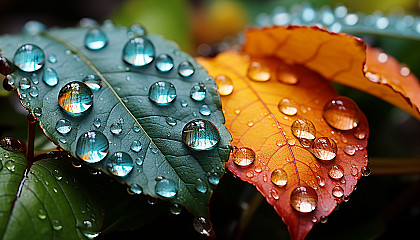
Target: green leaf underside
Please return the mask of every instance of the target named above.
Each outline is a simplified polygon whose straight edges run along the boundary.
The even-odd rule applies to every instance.
[[[91,225],[91,232],[99,232],[104,214],[103,204],[91,185],[79,184],[79,182],[89,180],[86,176],[76,177],[77,170],[71,166],[71,162],[62,160],[45,159],[30,165],[23,154],[18,152],[10,152],[0,148],[0,160],[3,167],[0,172],[0,231],[2,239],[85,239],[83,232],[85,221],[89,221]]]
[[[224,119],[215,83],[207,74],[207,72],[188,55],[180,51],[174,43],[166,40],[159,36],[151,35],[145,36],[155,45],[156,57],[163,53],[170,55],[174,61],[174,69],[167,73],[159,73],[155,67],[155,61],[143,67],[135,68],[122,61],[122,49],[129,38],[125,27],[105,27],[101,29],[108,35],[109,42],[104,49],[93,51],[84,48],[84,37],[88,29],[82,28],[54,29],[37,36],[6,36],[0,39],[0,47],[5,57],[12,59],[15,51],[22,44],[31,43],[39,46],[44,52],[46,56],[55,55],[58,61],[53,64],[46,60],[44,67],[33,74],[16,70],[13,74],[16,88],[21,77],[38,78],[40,82],[35,85],[39,91],[39,97],[31,97],[28,90],[18,90],[22,104],[31,111],[37,108],[42,108],[42,115],[37,117],[44,132],[55,143],[75,155],[77,139],[82,134],[90,130],[102,131],[110,143],[108,155],[103,161],[92,165],[111,175],[106,166],[106,159],[117,151],[128,152],[134,161],[141,156],[145,162],[140,166],[135,164],[134,168],[127,177],[115,177],[119,181],[128,185],[137,184],[143,188],[143,192],[154,197],[158,197],[155,192],[156,177],[162,176],[178,183],[178,194],[170,201],[184,206],[196,216],[208,216],[208,203],[213,186],[207,182],[207,174],[213,172],[222,177],[224,170],[224,160],[228,158],[230,135],[223,125]],[[88,74],[96,74],[102,78],[102,88],[94,93],[93,108],[79,117],[70,116],[60,109],[58,102],[58,93],[66,83],[76,80],[80,81]],[[214,123],[218,129],[221,137],[217,148],[207,151],[191,151],[182,142],[182,130],[185,124],[194,119],[206,119]],[[169,106],[157,106],[148,99],[148,89],[155,81],[170,81],[175,85],[177,97]],[[202,81],[207,87],[207,95],[204,101],[196,102],[189,97],[191,87]],[[53,88],[42,82],[42,71],[47,67],[51,67],[58,73],[59,83]],[[195,73],[186,79],[178,75],[177,67],[181,61],[190,61],[195,69]],[[68,135],[62,136],[55,129],[55,123],[62,118],[71,121],[72,129]],[[124,121],[122,134],[116,135],[111,134],[110,129],[111,124],[120,122]],[[199,178],[204,181],[209,190],[204,194],[197,191],[195,185]],[[142,150],[138,153],[131,151],[130,146],[134,140],[141,140]],[[208,105],[213,113],[209,116],[199,115],[199,108],[204,104]],[[177,124],[173,127],[165,122],[168,116],[176,119]],[[101,121],[101,128],[95,128],[92,122],[98,117]],[[135,123],[141,126],[140,132],[135,132],[132,127]],[[188,101],[188,107],[181,107],[181,101]]]

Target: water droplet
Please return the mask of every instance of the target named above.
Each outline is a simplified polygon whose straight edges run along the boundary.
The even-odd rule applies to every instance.
[[[371,173],[371,171],[369,167],[362,167],[361,171],[363,176],[369,176]]]
[[[285,98],[283,98],[278,104],[278,108],[280,112],[286,115],[291,116],[296,115],[298,110],[298,105],[292,100]]]
[[[248,126],[251,127],[255,124],[254,123],[252,120],[248,120],[247,123]]]
[[[139,152],[142,148],[142,145],[140,141],[138,140],[134,140],[131,145],[130,148],[131,150],[135,152]]]
[[[206,89],[205,85],[201,82],[199,82],[199,83],[193,86],[190,91],[190,95],[193,100],[198,101],[203,101],[205,99],[206,95]]]
[[[182,206],[176,203],[175,203],[171,205],[170,208],[170,212],[175,215],[179,215],[182,211]]]
[[[183,77],[189,77],[194,74],[195,70],[191,63],[187,61],[183,61],[179,64],[178,69],[178,73]]]
[[[270,196],[277,200],[277,198],[278,200],[280,196],[279,195],[278,191],[276,189],[272,188],[270,190]]]
[[[343,150],[346,154],[351,156],[355,154],[357,149],[356,146],[352,145],[348,145],[344,147]]]
[[[234,87],[231,78],[226,75],[217,75],[215,81],[218,87],[218,91],[221,96],[225,96],[230,95],[233,91]]]
[[[19,86],[21,90],[25,90],[30,88],[32,83],[30,79],[28,78],[22,78],[19,83]]]
[[[233,162],[238,166],[242,167],[246,167],[250,166],[254,162],[256,158],[255,153],[251,148],[245,147],[240,147],[242,148],[238,148],[234,149],[233,156]]]
[[[44,70],[43,74],[42,79],[47,85],[52,87],[56,85],[58,85],[57,84],[59,80],[58,75],[55,70],[49,67],[48,67]]]
[[[6,58],[1,56],[0,57],[0,74],[6,76],[14,71],[14,66],[12,62]]]
[[[208,237],[211,236],[211,232],[213,229],[212,222],[208,219],[204,217],[195,217],[193,221],[193,226],[195,230],[199,233]]]
[[[194,150],[209,150],[214,148],[218,144],[220,137],[217,127],[211,122],[207,120],[201,119],[197,119],[189,122],[185,125],[182,131],[182,138],[184,143],[189,147]]]
[[[25,44],[18,48],[14,56],[14,64],[21,70],[25,72],[33,72],[38,70],[43,67],[45,59],[45,56],[43,50],[37,46],[32,44]]]
[[[201,115],[202,114],[204,116],[209,116],[211,114],[211,110],[210,107],[206,106],[208,105],[203,105],[200,109],[199,111]]]
[[[108,140],[104,134],[98,131],[93,130],[83,133],[79,138],[77,142],[76,151],[76,155],[81,159],[89,163],[95,163],[100,161],[105,158],[108,152],[109,148],[109,144]]]
[[[66,84],[60,91],[58,97],[58,102],[60,107],[67,113],[73,116],[77,116],[87,111],[92,106],[93,102],[93,94],[90,88],[85,84],[81,82],[77,81],[73,81]]]
[[[62,119],[58,121],[57,122],[55,128],[57,132],[63,135],[64,135],[68,134],[71,130],[72,129],[70,121],[66,119]]]
[[[269,67],[259,62],[255,61],[250,63],[247,74],[248,78],[255,81],[267,81],[269,80],[271,76],[270,69]]]
[[[335,186],[332,190],[332,194],[334,197],[339,198],[343,197],[344,193],[344,192],[343,188],[339,186]]]
[[[45,210],[41,208],[41,209],[38,210],[37,213],[38,218],[42,220],[46,219],[47,215]]]
[[[195,184],[195,187],[198,192],[202,193],[206,193],[207,191],[207,185],[205,181],[204,181],[200,178],[198,178]]]
[[[237,115],[239,115],[241,111],[237,106],[234,110],[234,113]]]
[[[93,239],[99,236],[100,232],[96,231],[93,227],[93,226],[92,222],[88,220],[84,220],[83,222],[84,223],[79,226],[77,226],[77,227],[83,235],[89,239]]]
[[[318,201],[318,197],[316,191],[312,188],[308,186],[299,186],[301,187],[296,187],[292,192],[290,198],[290,202],[292,207],[299,212],[303,213],[307,213],[312,212],[316,208]]]
[[[140,185],[136,184],[132,184],[130,188],[130,191],[136,194],[141,194],[143,191],[142,187]]]
[[[186,100],[182,100],[180,103],[182,108],[183,106],[184,108],[188,106],[188,102]]]
[[[166,120],[167,124],[171,126],[175,126],[177,123],[175,118],[171,117],[167,117]]]
[[[320,176],[316,176],[318,184],[320,187],[324,187],[326,185],[325,178],[324,178]]]
[[[311,151],[314,155],[316,157],[321,160],[324,160],[329,161],[335,158],[337,153],[337,146],[335,142],[331,139],[327,137],[322,137],[317,139],[316,139],[312,145]]]
[[[178,185],[172,180],[170,179],[164,178],[162,179],[157,181],[156,185],[155,186],[155,190],[156,194],[162,197],[167,198],[171,198],[175,197],[178,191]]]
[[[326,104],[323,109],[323,116],[326,122],[332,127],[341,130],[349,130],[354,128],[358,126],[360,119],[360,113],[359,109],[357,105],[354,101],[346,97],[340,96],[331,100]]]
[[[169,55],[165,54],[160,54],[156,60],[156,68],[161,72],[167,72],[173,69],[174,66],[173,61],[173,60]]]
[[[362,140],[366,137],[366,131],[359,126],[358,128],[356,128],[353,134],[355,138]]]
[[[0,146],[7,151],[15,151],[26,152],[26,146],[24,142],[11,137],[5,137],[0,140]]]
[[[56,55],[53,54],[49,55],[48,60],[48,61],[53,64],[56,63],[57,63],[57,59]]]
[[[129,37],[142,36],[146,35],[147,33],[146,29],[141,25],[137,23],[136,24],[132,24],[128,29],[127,34]]]
[[[98,75],[92,74],[87,74],[83,80],[83,84],[84,82],[91,90],[96,91],[100,89],[101,89],[102,83],[101,79]]]
[[[293,85],[298,83],[299,79],[296,73],[299,71],[294,65],[281,64],[277,69],[277,77],[279,82],[286,84]]]
[[[331,178],[335,180],[340,180],[342,179],[344,175],[344,171],[342,167],[339,165],[332,165],[334,166],[330,166],[332,167],[330,168],[328,173]]]
[[[101,126],[101,120],[98,118],[97,118],[93,121],[93,125],[97,128],[100,128]]]
[[[137,37],[130,39],[125,45],[123,51],[123,60],[127,63],[136,67],[144,66],[152,62],[155,56],[155,50],[154,46],[151,41],[143,37]]]
[[[110,129],[111,133],[115,135],[119,135],[122,131],[122,124],[120,123],[113,123],[112,125],[111,123]]]
[[[108,43],[108,39],[106,35],[101,29],[97,28],[92,28],[86,33],[84,41],[85,47],[91,50],[98,50],[104,48],[107,44]]]
[[[214,185],[218,185],[220,181],[220,178],[217,173],[213,172],[211,173],[210,171],[207,175],[208,180],[210,184]]]
[[[411,71],[407,66],[403,66],[400,70],[400,74],[405,77],[410,75]]]
[[[127,176],[131,171],[133,169],[134,163],[130,155],[124,152],[116,152],[108,158],[107,163],[108,170],[114,175],[122,177]]]
[[[287,173],[282,169],[275,169],[271,174],[271,182],[276,185],[282,187],[286,185],[287,183]]]
[[[52,221],[52,226],[54,230],[58,231],[62,229],[63,227],[60,220],[56,219]]]
[[[303,146],[309,146],[311,145],[313,140],[315,140],[316,136],[316,132],[315,127],[312,122],[306,119],[297,119],[292,123],[291,128],[292,133],[295,137],[299,139]]]
[[[38,107],[37,107],[33,109],[33,115],[38,118],[42,116],[42,109]]]
[[[158,105],[164,106],[170,104],[176,97],[176,90],[173,84],[169,82],[165,81],[158,81],[151,85],[149,89],[149,99]]]
[[[327,223],[328,219],[329,218],[325,216],[321,216],[320,218],[320,222],[323,223]]]

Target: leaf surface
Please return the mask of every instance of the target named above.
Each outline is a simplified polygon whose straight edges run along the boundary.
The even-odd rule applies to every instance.
[[[365,149],[368,136],[368,122],[361,112],[361,119],[357,128],[344,131],[332,128],[323,118],[323,106],[338,95],[331,84],[323,75],[309,69],[305,64],[314,61],[317,66],[317,59],[330,57],[328,65],[322,65],[324,70],[328,69],[334,73],[350,71],[349,66],[362,71],[362,62],[358,67],[349,63],[357,60],[334,58],[340,55],[334,55],[330,50],[338,49],[341,43],[345,50],[350,43],[357,48],[362,45],[359,41],[344,35],[327,34],[323,31],[315,28],[295,28],[304,31],[293,34],[286,29],[277,27],[260,30],[254,29],[247,33],[244,53],[228,52],[220,54],[213,59],[198,59],[212,76],[225,75],[233,81],[233,93],[222,97],[222,103],[226,118],[226,126],[231,132],[233,139],[232,145],[238,148],[245,147],[251,148],[255,153],[255,161],[247,167],[235,165],[235,149],[226,165],[232,172],[243,180],[255,185],[282,218],[287,225],[292,239],[303,239],[314,225],[330,214],[337,204],[348,198],[367,165],[367,154]],[[314,124],[316,131],[316,138],[328,137],[336,143],[337,147],[336,157],[330,161],[320,161],[292,133],[291,126],[297,118],[310,120]],[[291,196],[293,190],[300,186],[310,186],[315,190],[318,200],[315,210],[308,213],[300,213],[292,207]],[[249,66],[256,62],[269,69],[270,79],[264,82],[253,81],[249,74]],[[279,110],[278,105],[283,98],[296,102],[297,115],[287,115]],[[282,187],[275,185],[271,180],[272,173],[278,169],[283,169],[287,175],[287,184]],[[333,179],[329,173],[335,165],[343,170],[343,177]],[[297,79],[297,84],[284,84],[285,75]],[[288,54],[301,54],[300,61],[293,61]],[[318,44],[315,46],[307,46],[312,40]],[[365,136],[357,135],[362,132]]]
[[[164,53],[172,57],[175,67],[168,72],[159,72],[155,65],[156,59],[144,67],[134,67],[124,62],[122,58],[123,47],[130,38],[125,27],[102,26],[102,30],[110,42],[102,49],[94,51],[85,47],[84,38],[89,28],[54,29],[34,37],[26,35],[14,36],[6,36],[0,39],[0,47],[5,57],[11,59],[18,46],[28,43],[37,44],[44,52],[46,57],[55,56],[57,60],[54,64],[46,59],[44,67],[34,73],[28,73],[18,70],[12,73],[22,104],[35,115],[46,135],[55,143],[77,157],[76,153],[78,140],[83,134],[93,130],[103,133],[109,143],[108,155],[102,160],[91,165],[113,176],[107,166],[110,157],[117,152],[127,152],[135,163],[131,172],[125,177],[114,176],[117,180],[130,186],[137,183],[145,194],[158,197],[155,191],[156,184],[163,178],[169,179],[177,185],[178,190],[175,197],[168,199],[172,202],[180,204],[197,216],[208,216],[208,202],[214,185],[210,184],[207,179],[208,173],[221,177],[224,171],[224,161],[228,158],[230,134],[223,125],[224,119],[214,82],[200,66],[188,55],[180,51],[174,43],[166,40],[159,36],[149,35],[145,37],[151,41],[155,48],[155,58]],[[103,85],[99,90],[93,91],[93,106],[80,116],[72,116],[61,109],[58,103],[59,93],[63,86],[74,80],[81,81],[89,74],[98,75]],[[213,149],[205,151],[195,151],[188,148],[182,141],[182,130],[187,123],[196,119],[205,119],[211,121],[217,128],[220,135],[220,141]],[[169,81],[176,87],[176,98],[168,106],[158,106],[148,99],[149,86],[158,81]],[[201,103],[190,98],[190,89],[202,81],[207,89],[205,98]],[[58,85],[51,87],[41,80],[47,66],[53,68],[59,76]],[[181,77],[178,73],[178,65],[183,61],[189,61],[196,70],[191,77]],[[71,131],[64,135],[56,131],[56,123],[63,118],[71,122]],[[18,87],[22,77],[31,78],[31,88],[25,89]],[[212,112],[209,116],[200,115],[199,109],[206,104]],[[120,134],[111,133],[112,124],[123,127]],[[140,145],[135,152],[132,148],[133,141],[138,141]],[[200,193],[196,188],[197,183],[207,190]],[[39,92],[37,96],[31,95],[34,86]]]

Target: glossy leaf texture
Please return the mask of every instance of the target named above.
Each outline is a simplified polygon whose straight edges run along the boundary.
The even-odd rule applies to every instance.
[[[313,63],[314,66],[322,67],[322,72],[328,69],[336,75],[340,72],[350,71],[349,66],[362,71],[363,65],[361,61],[358,66],[347,63],[350,59],[337,59],[334,50],[345,49],[350,46],[358,47],[364,44],[358,40],[346,35],[331,34],[316,28],[295,28],[305,30],[305,34],[297,33],[298,37],[294,36],[293,29],[275,27],[260,30],[254,29],[247,33],[244,53],[224,52],[212,59],[198,59],[200,63],[215,77],[222,95],[222,103],[226,118],[226,126],[231,131],[234,149],[227,164],[228,169],[243,180],[255,185],[282,218],[287,225],[292,239],[303,239],[315,224],[328,216],[339,202],[347,201],[359,179],[367,170],[368,159],[366,150],[368,135],[368,122],[357,106],[352,111],[359,120],[357,124],[347,128],[333,122],[327,123],[324,117],[324,107],[333,100],[338,101],[344,99],[338,96],[330,82],[322,75],[306,66],[305,62],[316,62],[320,58],[330,58],[328,64]],[[232,81],[233,90],[230,94],[224,91],[225,78]],[[293,52],[306,61],[296,61],[287,54]],[[311,41],[317,42],[319,46],[308,46]],[[301,123],[313,122],[314,129],[307,124]]]
[[[183,205],[196,216],[208,216],[208,202],[215,185],[208,181],[209,176],[219,178],[224,174],[224,162],[228,158],[230,135],[223,125],[224,119],[214,81],[201,66],[185,53],[179,50],[176,44],[156,35],[136,36],[136,28],[116,27],[106,24],[97,28],[93,35],[90,28],[78,28],[56,29],[41,32],[36,35],[3,36],[0,40],[0,47],[5,58],[13,59],[18,66],[17,58],[13,57],[17,49],[24,44],[36,45],[44,52],[45,60],[40,69],[33,72],[25,72],[18,67],[9,77],[17,89],[21,102],[38,120],[46,135],[55,143],[75,156],[88,162],[92,166],[114,177],[120,182],[137,189],[137,192],[167,200]],[[58,82],[45,80],[51,73],[52,68],[58,76]],[[193,135],[183,134],[192,123],[196,123],[193,128]],[[203,98],[198,102],[192,92]],[[98,40],[98,35],[101,44],[94,45],[95,41],[86,39]],[[191,147],[184,144],[189,138]]]
[[[0,148],[0,189],[1,194],[0,209],[0,232],[3,239],[45,239],[49,238],[60,239],[90,239],[98,235],[100,231],[105,212],[103,202],[97,190],[91,182],[94,177],[84,174],[80,174],[80,170],[72,167],[71,162],[62,157],[59,159],[45,158],[33,164],[27,162],[23,153],[5,150]],[[89,184],[79,184],[83,181]]]

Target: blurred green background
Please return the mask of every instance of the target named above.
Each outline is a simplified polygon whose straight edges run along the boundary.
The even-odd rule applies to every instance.
[[[275,7],[282,6],[288,8],[297,3],[308,2],[318,9],[326,5],[333,8],[340,4],[347,6],[350,12],[359,12],[367,14],[380,11],[384,14],[397,13],[402,16],[408,14],[420,16],[419,0],[316,0],[310,1],[274,0],[217,0],[213,1],[195,0],[74,0],[70,1],[38,0],[0,0],[0,34],[19,33],[26,21],[35,20],[42,22],[49,27],[65,27],[78,25],[80,19],[87,17],[102,22],[106,19],[112,19],[117,25],[143,24],[149,33],[158,33],[176,42],[185,50],[196,56],[200,55],[211,56],[235,41],[244,28],[254,24],[258,15],[262,13],[271,14]],[[372,173],[369,177],[361,179],[349,202],[343,204],[329,216],[326,223],[316,225],[307,239],[403,239],[417,236],[417,228],[420,224],[420,172],[409,171],[420,164],[420,122],[402,111],[378,99],[359,91],[342,86],[336,85],[340,93],[354,99],[368,118],[370,125],[370,141],[367,149],[372,163]],[[216,190],[211,201],[211,212],[215,230],[219,239],[288,239],[287,227],[283,223],[272,207],[263,201],[245,230],[238,236],[237,229],[239,218],[255,195],[256,189],[227,173]],[[142,228],[102,235],[97,239],[122,239],[148,237],[160,239],[168,237],[182,237],[186,239],[197,239],[202,238],[192,228],[192,216],[185,211],[179,216],[173,215],[168,211]],[[0,90],[0,137],[11,136],[20,139],[26,139],[26,112],[20,105],[14,92],[10,94]],[[360,35],[374,46],[381,48],[409,66],[416,75],[420,77],[420,42],[392,37]],[[396,173],[392,168],[375,173],[375,168],[385,158],[397,158],[393,161],[396,166],[406,158],[419,159],[406,166],[406,173]],[[37,133],[39,142],[43,142],[42,132],[38,128]]]

